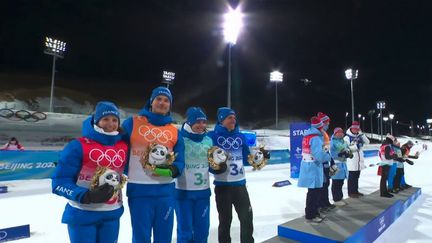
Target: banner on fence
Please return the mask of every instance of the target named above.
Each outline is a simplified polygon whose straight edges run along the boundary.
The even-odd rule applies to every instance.
[[[59,158],[60,151],[0,151],[0,181],[18,180],[29,179],[37,179],[50,178],[55,168]]]

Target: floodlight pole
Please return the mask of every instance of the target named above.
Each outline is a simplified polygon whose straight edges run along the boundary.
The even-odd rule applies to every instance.
[[[54,88],[55,73],[56,59],[57,57],[55,55],[51,55],[53,56],[52,75],[51,86],[50,96],[50,100],[49,111],[52,112],[53,112],[53,104]]]
[[[278,87],[277,83],[279,82],[275,82],[275,94],[276,92],[275,99],[275,105],[276,114],[275,116],[276,122],[275,126],[276,124],[276,129],[278,129],[278,92],[277,85]]]
[[[347,118],[349,114],[348,113],[347,111],[345,114],[345,130],[347,130],[348,129],[347,124]]]
[[[231,51],[233,44],[230,42],[228,45],[228,78],[227,95],[227,107],[231,108],[231,74]]]
[[[381,143],[383,140],[383,120],[382,109],[380,109],[380,120],[381,134]]]
[[[352,113],[352,122],[354,122],[354,98],[353,83],[353,78],[350,79],[351,87],[351,97]]]

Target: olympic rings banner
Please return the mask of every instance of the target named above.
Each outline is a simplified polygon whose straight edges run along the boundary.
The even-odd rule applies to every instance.
[[[61,151],[30,151],[0,151],[0,181],[18,180],[29,179],[37,179],[50,178],[55,169],[57,163],[59,159],[60,153]]]
[[[4,109],[0,109],[0,117],[15,121],[18,121],[23,120],[29,122],[36,122],[41,120],[45,120],[47,119],[47,115],[45,113],[41,112],[34,112],[25,110],[21,110],[15,111],[11,109],[3,108]]]

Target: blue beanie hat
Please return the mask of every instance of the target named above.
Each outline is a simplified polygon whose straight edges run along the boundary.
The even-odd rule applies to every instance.
[[[207,121],[207,118],[205,114],[200,107],[190,107],[186,112],[186,114],[187,118],[186,123],[191,126],[197,122],[200,121]]]
[[[171,104],[172,102],[172,95],[169,89],[165,87],[161,86],[157,87],[158,88],[153,89],[150,100],[150,104],[152,104],[153,100],[158,96],[161,95],[166,96],[169,100]]]
[[[110,115],[117,117],[120,123],[120,113],[117,107],[114,103],[107,101],[100,101],[102,102],[98,102],[95,109],[94,118],[94,124],[96,124],[104,117]]]
[[[224,119],[230,115],[236,115],[233,109],[226,107],[222,107],[218,109],[217,114],[217,118],[219,123],[222,123]]]

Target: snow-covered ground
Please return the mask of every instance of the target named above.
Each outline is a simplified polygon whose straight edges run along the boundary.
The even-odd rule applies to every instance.
[[[61,216],[67,200],[50,193],[50,179],[36,180],[0,182],[9,186],[10,193],[0,195],[0,228],[12,227],[17,225],[30,224],[31,234],[30,238],[17,241],[22,243],[29,242],[68,242],[68,237],[66,225],[60,223]],[[262,170],[254,172],[246,168],[248,189],[254,213],[254,237],[258,243],[277,235],[277,225],[298,217],[301,217],[304,213],[306,189],[296,187],[297,181],[290,178],[289,164],[281,164],[277,165],[269,165]],[[432,164],[432,151],[430,149],[421,153],[420,159],[416,160],[414,166],[406,166],[406,179],[408,183],[422,188],[422,196],[393,224],[383,234],[376,242],[432,242],[432,181],[430,175]],[[360,190],[365,193],[371,193],[378,190],[379,178],[376,174],[377,166],[367,168],[363,171],[360,180]],[[131,228],[129,212],[127,202],[125,202],[125,213],[121,219],[121,226],[119,238],[119,242],[131,242]],[[211,224],[209,242],[217,242],[217,229],[218,223],[214,195],[211,199]],[[239,242],[239,222],[234,213],[231,235],[234,242]],[[273,182],[290,179],[293,185],[280,188],[272,187]],[[378,161],[377,157],[367,158],[367,164],[374,164]],[[414,147],[412,153],[421,149],[424,142],[420,142]],[[432,143],[426,142],[429,148],[432,148]],[[175,242],[176,234],[174,229],[173,242]],[[346,182],[344,192],[346,197]],[[401,142],[407,141],[401,138]]]

